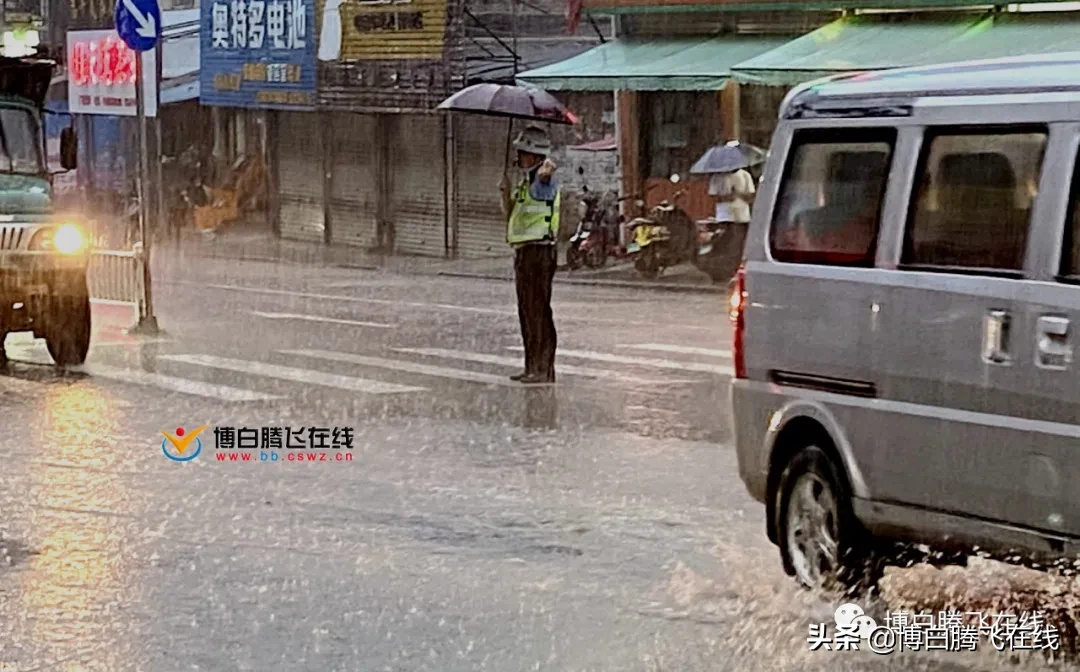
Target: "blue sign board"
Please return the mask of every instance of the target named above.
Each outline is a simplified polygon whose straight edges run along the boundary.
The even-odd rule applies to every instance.
[[[275,109],[314,109],[316,102],[316,67],[315,0],[201,0],[200,95],[201,104],[217,106]]]
[[[119,37],[133,50],[137,52],[149,51],[154,48],[160,36],[161,30],[161,15],[157,0],[117,0],[115,11],[115,23]]]

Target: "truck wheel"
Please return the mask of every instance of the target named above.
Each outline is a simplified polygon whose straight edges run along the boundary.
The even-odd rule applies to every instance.
[[[784,567],[801,585],[812,590],[837,591],[851,595],[865,593],[874,588],[883,568],[882,560],[873,550],[872,542],[855,517],[851,507],[851,497],[839,468],[821,447],[810,445],[794,455],[781,476],[777,490],[777,535]]]
[[[89,347],[91,328],[91,312],[88,292],[84,284],[81,289],[72,294],[51,297],[46,318],[45,337],[48,351],[58,366],[76,366],[82,364],[86,359]]]

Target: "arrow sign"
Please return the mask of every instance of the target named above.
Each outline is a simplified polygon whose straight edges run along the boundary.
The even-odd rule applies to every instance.
[[[154,48],[160,36],[161,24],[161,15],[157,0],[118,0],[116,5],[115,20],[118,35],[130,48],[138,52],[148,51]]]

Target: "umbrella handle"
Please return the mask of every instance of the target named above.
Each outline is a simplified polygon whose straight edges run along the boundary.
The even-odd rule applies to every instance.
[[[508,119],[507,121],[508,125],[506,141],[506,146],[504,154],[504,161],[505,165],[504,172],[508,172],[510,167],[510,160],[512,143],[513,127],[513,119]]]

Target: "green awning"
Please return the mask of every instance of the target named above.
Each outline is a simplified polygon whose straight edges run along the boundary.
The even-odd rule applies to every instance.
[[[609,42],[569,59],[519,74],[519,81],[549,90],[580,91],[604,91],[625,90],[648,91],[716,91],[722,89],[731,74],[731,66],[778,47],[785,42],[785,38],[733,36],[715,38],[619,39]]]
[[[807,81],[848,71],[875,70],[973,60],[1077,50],[1080,40],[1080,13],[1003,13],[993,16],[982,14],[953,15],[950,19],[909,17],[893,15],[866,15],[842,18],[775,49],[737,64],[732,69],[737,81],[783,86],[791,86]]]

